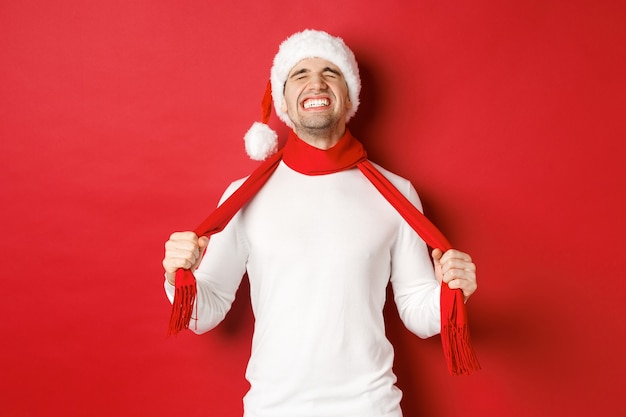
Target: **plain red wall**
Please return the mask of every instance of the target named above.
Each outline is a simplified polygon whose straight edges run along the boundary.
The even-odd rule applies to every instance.
[[[0,1],[0,187],[1,199],[0,416],[239,416],[246,385],[243,375],[250,346],[252,321],[245,283],[231,315],[217,330],[202,336],[165,337],[170,308],[162,289],[162,245],[172,231],[192,228],[208,214],[230,180],[246,175],[256,165],[245,157],[241,137],[259,114],[259,103],[278,44],[289,34],[310,26],[343,36],[361,61],[364,102],[350,129],[367,144],[371,159],[412,180],[421,195],[428,214],[460,249],[470,252],[478,263],[480,290],[469,304],[474,343],[484,369],[471,377],[451,377],[446,372],[438,337],[423,341],[407,333],[390,307],[388,332],[397,349],[396,367],[407,417],[624,415],[623,384],[624,371],[624,242],[626,123],[624,118],[626,13],[620,1],[333,1],[55,1]]]

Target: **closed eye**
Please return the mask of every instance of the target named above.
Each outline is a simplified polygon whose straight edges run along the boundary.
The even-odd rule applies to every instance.
[[[297,79],[299,80],[305,78],[308,73],[310,72],[308,69],[304,68],[293,73],[289,78],[292,79]]]
[[[323,73],[327,75],[328,76],[335,77],[340,77],[341,75],[341,73],[339,71],[329,67],[325,67],[327,68],[324,68]]]
[[[290,75],[289,79],[300,80],[304,79],[311,73],[311,69],[303,68]],[[330,78],[338,78],[342,76],[341,72],[333,68],[325,67],[322,71],[323,75]]]

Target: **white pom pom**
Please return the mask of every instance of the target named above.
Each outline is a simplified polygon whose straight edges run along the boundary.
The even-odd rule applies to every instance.
[[[266,124],[258,122],[255,122],[245,135],[244,138],[246,151],[251,159],[261,161],[266,159],[270,156],[277,152],[278,146],[278,134]]]

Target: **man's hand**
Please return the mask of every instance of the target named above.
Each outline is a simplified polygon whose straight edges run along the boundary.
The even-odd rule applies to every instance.
[[[169,239],[165,244],[165,256],[163,260],[163,264],[167,281],[174,286],[175,282],[175,274],[178,269],[190,269],[193,271],[197,268],[202,258],[204,251],[208,244],[209,239],[203,236],[199,238],[194,232],[176,232],[171,235]]]
[[[468,254],[457,250],[451,249],[444,253],[439,249],[433,249],[432,256],[434,261],[435,273],[439,282],[447,283],[451,289],[461,289],[465,297],[465,301],[477,290],[476,272],[476,267],[471,258]]]

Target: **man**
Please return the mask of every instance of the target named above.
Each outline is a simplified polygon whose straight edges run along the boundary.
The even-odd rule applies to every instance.
[[[322,417],[327,416],[400,417],[400,393],[392,370],[393,348],[385,336],[383,314],[387,286],[390,281],[400,316],[407,328],[424,339],[440,332],[439,298],[441,281],[453,289],[461,289],[466,301],[477,289],[474,263],[468,255],[456,250],[433,250],[434,268],[425,243],[383,195],[364,175],[365,153],[345,125],[357,110],[360,81],[355,57],[342,40],[322,32],[306,30],[292,36],[282,43],[271,70],[272,99],[278,116],[293,129],[267,181],[235,215],[223,230],[208,239],[193,232],[174,233],[168,241],[163,262],[166,277],[165,290],[172,302],[177,269],[195,270],[198,292],[191,329],[199,334],[214,328],[227,314],[244,273],[248,272],[255,325],[251,355],[246,374],[251,386],[244,399],[245,417]],[[420,210],[418,195],[408,181],[371,164]],[[265,160],[275,149],[275,143],[259,147],[268,151],[255,156]],[[225,199],[245,184],[238,180],[225,192]],[[252,141],[260,135],[253,127],[245,140]],[[247,144],[249,152],[258,146]]]

